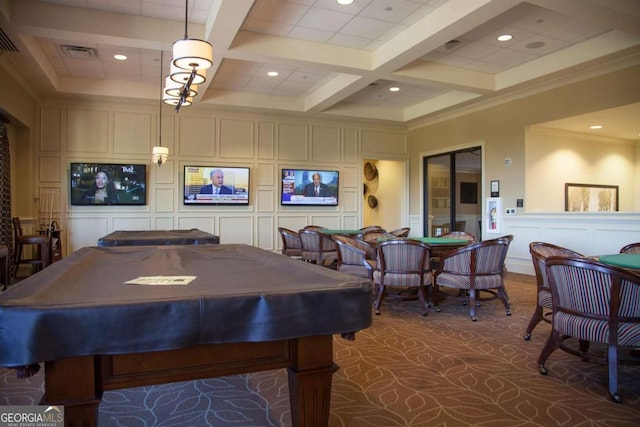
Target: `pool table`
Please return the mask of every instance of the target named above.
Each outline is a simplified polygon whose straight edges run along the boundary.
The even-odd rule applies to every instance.
[[[333,362],[333,334],[345,334],[350,337],[371,325],[371,285],[369,281],[246,245],[220,245],[85,247],[0,294],[0,366],[17,367],[45,362],[45,392],[40,404],[65,406],[66,426],[96,425],[98,408],[103,391],[138,386],[279,368],[288,368],[292,421],[295,426],[324,426],[328,424],[332,375],[338,367]],[[130,280],[150,276],[188,278],[178,284],[125,284]]]

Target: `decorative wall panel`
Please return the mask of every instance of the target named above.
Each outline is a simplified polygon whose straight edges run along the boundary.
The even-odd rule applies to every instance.
[[[318,126],[313,126],[311,130],[311,145],[312,161],[317,162],[341,162],[340,128],[336,127]]]
[[[174,218],[172,217],[155,217],[153,221],[155,225],[152,229],[159,230],[171,230],[175,229],[174,224]]]
[[[155,184],[173,184],[175,179],[182,174],[183,170],[182,169],[176,170],[176,162],[171,160],[171,152],[169,153],[170,159],[165,163],[161,166],[157,166],[153,164],[150,164],[150,173],[152,177],[155,176]]]
[[[249,120],[220,119],[220,158],[253,158],[254,154],[254,135],[253,122]]]
[[[263,249],[272,251],[277,249],[275,242],[277,241],[276,238],[281,238],[278,236],[276,236],[278,230],[274,230],[274,222],[272,216],[257,216],[257,246]]]
[[[280,170],[274,170],[275,166],[273,163],[259,163],[255,169],[254,167],[252,179],[256,181],[252,183],[255,186],[274,186],[274,176],[280,176]],[[279,183],[279,178],[275,182]]]
[[[59,155],[42,155],[40,158],[40,165],[39,172],[41,181],[49,183],[56,182],[61,182],[68,183],[68,178],[65,173],[68,169],[68,166],[63,166],[61,158]]]
[[[348,190],[346,189],[342,191],[340,202],[342,204],[342,208],[343,212],[358,212],[359,208],[358,202],[361,198],[361,192],[356,190]]]
[[[104,215],[98,216],[72,216],[67,219],[67,254],[86,246],[95,246],[99,238],[113,231],[108,228],[108,217]]]
[[[109,129],[109,114],[105,111],[98,111],[74,109],[68,110],[67,139],[67,152],[100,153],[104,154],[108,153]]]
[[[44,108],[41,110],[40,125],[40,151],[60,151],[62,148],[62,110],[59,108]]]
[[[189,156],[200,159],[204,157],[215,155],[215,118],[186,116],[181,113],[179,117],[179,136],[178,140],[179,148],[179,154],[183,156]]]
[[[155,188],[155,211],[164,213],[173,212],[174,200],[175,200],[174,195],[173,189],[169,188]]]
[[[275,126],[274,122],[264,122],[260,121],[258,124],[258,158],[263,159],[274,159],[275,145]]]
[[[256,194],[255,202],[257,206],[255,211],[262,212],[274,212],[274,204],[278,193],[277,193],[275,189],[259,189],[255,192]]]
[[[281,160],[292,160],[303,162],[308,161],[308,128],[306,125],[283,123],[278,125],[278,158]]]
[[[393,154],[404,155],[408,153],[407,139],[406,134],[400,133],[396,133],[368,130],[362,130],[362,154]]]
[[[120,215],[112,217],[112,226],[109,232],[124,230],[150,230],[150,218],[147,216],[133,216]]]
[[[215,234],[214,229],[214,223],[215,217],[212,215],[206,215],[208,216],[192,217],[180,217],[178,220],[178,229],[189,229],[196,228],[209,233]]]
[[[343,130],[343,162],[359,162],[359,154],[357,136],[358,134],[356,129],[347,128]]]
[[[149,113],[134,113],[129,111],[125,113],[118,112],[114,113],[114,139],[113,143],[114,149],[114,153],[121,154],[147,154],[151,152],[152,142],[151,133],[152,135],[152,115]]]
[[[283,227],[295,231],[297,231],[303,228],[308,224],[307,220],[307,216],[303,214],[298,215],[282,215],[278,216],[276,220],[277,222],[276,229],[279,227]]]
[[[231,217],[221,216],[219,219],[219,234],[221,243],[232,243],[252,245],[254,244],[253,239],[254,230],[253,229],[252,218],[248,216],[246,217],[236,217],[238,216]]]

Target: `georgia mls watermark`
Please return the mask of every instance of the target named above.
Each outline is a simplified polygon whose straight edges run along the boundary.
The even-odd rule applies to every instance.
[[[34,405],[32,406],[0,406],[0,427],[64,427],[64,406],[58,406]]]

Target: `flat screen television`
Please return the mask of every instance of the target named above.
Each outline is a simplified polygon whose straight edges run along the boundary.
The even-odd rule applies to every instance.
[[[281,200],[281,205],[294,206],[298,205],[309,206],[338,206],[339,175],[339,171],[334,171],[307,169],[282,169]]]
[[[146,205],[146,164],[112,163],[70,163],[70,197],[71,205],[93,205],[97,206],[112,205]]]
[[[184,205],[249,205],[250,189],[250,168],[246,167],[212,166],[196,166],[186,165],[184,168]]]

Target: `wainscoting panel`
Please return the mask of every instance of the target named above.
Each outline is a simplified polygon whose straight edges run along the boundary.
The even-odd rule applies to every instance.
[[[238,216],[232,217],[223,216],[219,218],[218,234],[220,237],[220,243],[228,244],[233,243],[241,243],[249,245],[253,245],[253,225],[251,216],[237,217]]]
[[[68,111],[67,130],[67,152],[73,153],[78,152],[100,153],[104,154],[108,153],[109,123],[109,113],[106,111],[99,111],[84,109],[71,109]]]
[[[274,220],[273,216],[269,215],[270,216],[257,216],[256,220],[257,224],[257,246],[262,249],[271,251],[275,251],[277,249],[275,241],[276,243],[280,238],[277,231],[273,228]]]
[[[341,162],[340,135],[340,128],[336,127],[322,126],[313,126],[311,130],[311,139],[312,147],[311,151],[312,157],[311,161],[318,162]]]
[[[129,216],[131,217],[123,216],[116,216],[112,218],[112,226],[110,232],[117,231],[150,230],[151,222],[149,217]]]
[[[152,129],[152,113],[136,113],[129,111],[121,113],[119,112],[114,113],[114,135],[113,148],[114,153],[123,154],[145,154],[149,153],[153,145],[151,141]]]
[[[227,158],[244,159],[249,158],[253,158],[254,154],[254,140],[253,121],[249,120],[241,120],[224,118],[219,120],[220,134],[220,158]]]
[[[309,162],[308,143],[308,127],[302,124],[280,123],[278,126],[278,159],[305,162]]]
[[[66,233],[67,239],[67,249],[66,253],[69,254],[85,246],[95,246],[99,238],[109,233],[108,221],[108,217],[103,215],[99,216],[86,216],[78,217],[71,215],[67,218],[68,232]]]

